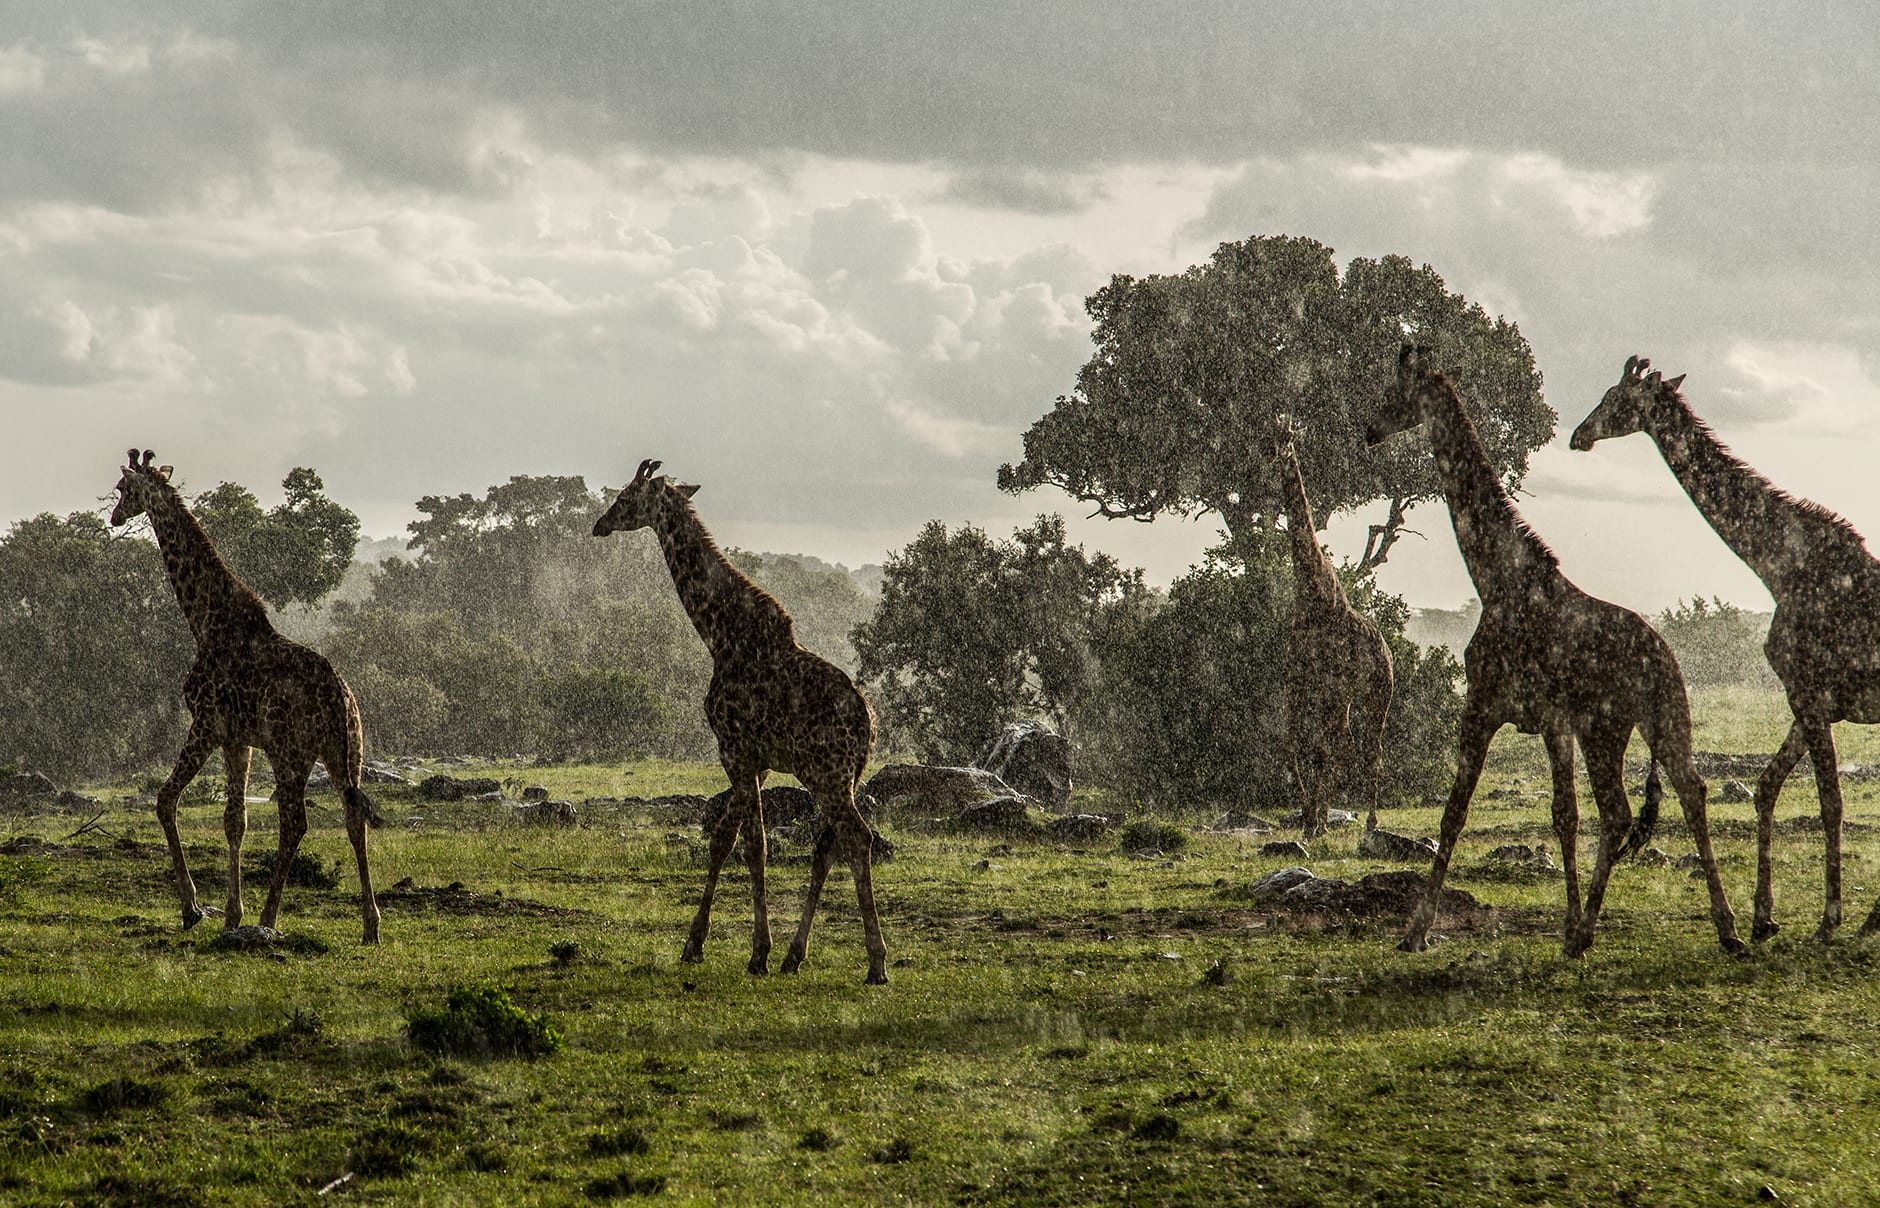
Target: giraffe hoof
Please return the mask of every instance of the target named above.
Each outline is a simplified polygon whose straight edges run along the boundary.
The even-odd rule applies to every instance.
[[[1824,923],[1817,930],[1813,937],[1816,943],[1826,945],[1832,941],[1834,934],[1834,928]]]
[[[680,959],[682,963],[693,964],[702,964],[704,958],[700,947],[689,942],[682,952]]]
[[[1399,951],[1409,953],[1420,953],[1426,951],[1428,947],[1427,937],[1422,936],[1404,936],[1396,947]]]
[[[1761,943],[1773,938],[1781,929],[1781,925],[1772,920],[1758,920],[1753,923],[1751,937],[1754,942]]]
[[[191,908],[183,911],[181,925],[183,930],[187,931],[199,923],[206,915],[200,908]]]
[[[865,979],[864,985],[884,985],[888,984],[888,979],[884,970],[876,969],[871,969]]]
[[[788,976],[797,973],[803,959],[802,955],[795,952],[788,953],[780,967],[780,972]]]
[[[747,965],[748,974],[755,977],[765,977],[769,973],[767,957],[753,957]]]
[[[1737,957],[1745,956],[1749,951],[1749,946],[1737,936],[1732,935],[1725,938],[1720,939],[1720,945],[1726,954]]]

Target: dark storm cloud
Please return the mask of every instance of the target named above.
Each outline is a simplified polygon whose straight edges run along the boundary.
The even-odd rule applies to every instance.
[[[1708,5],[1402,4],[1349,9],[1315,3],[1093,4],[1063,0],[1016,7],[986,3],[558,4],[547,10],[500,0],[463,0],[450,4],[24,5],[12,45],[43,60],[44,84],[5,98],[8,137],[0,143],[0,187],[16,195],[81,198],[128,210],[249,159],[280,132],[339,155],[355,174],[435,188],[472,189],[464,145],[474,124],[494,108],[523,112],[538,135],[581,153],[625,144],[664,154],[811,154],[1004,171],[962,175],[957,187],[1037,213],[1052,197],[1012,172],[1151,160],[1217,162],[1382,141],[1550,152],[1578,165],[1633,165],[1729,147],[1731,157],[1825,164],[1870,157],[1871,131],[1880,127],[1880,43],[1858,6],[1810,10],[1806,21],[1780,10]],[[74,48],[80,39],[148,51],[144,68],[112,74]]]

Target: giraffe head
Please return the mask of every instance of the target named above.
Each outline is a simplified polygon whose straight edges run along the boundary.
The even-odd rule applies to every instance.
[[[151,450],[144,450],[140,460],[138,451],[133,448],[128,451],[128,462],[116,487],[118,499],[110,519],[111,525],[117,526],[149,511],[160,487],[167,486],[174,467],[152,465],[154,454]]]
[[[1400,349],[1395,375],[1386,391],[1383,403],[1367,427],[1365,435],[1367,446],[1375,446],[1396,433],[1417,427],[1425,421],[1422,385],[1437,375],[1431,347],[1421,345],[1413,346],[1406,343]]]
[[[641,463],[632,481],[622,489],[610,507],[595,522],[591,535],[602,537],[617,531],[629,531],[652,526],[666,502],[669,492],[675,492],[687,500],[700,489],[695,485],[672,483],[667,477],[654,475],[661,465],[660,461],[648,459]]]
[[[1649,359],[1638,356],[1628,357],[1621,380],[1606,391],[1600,403],[1574,431],[1570,439],[1570,447],[1578,451],[1590,451],[1599,440],[1627,435],[1644,430],[1651,410],[1665,397],[1675,398],[1685,375],[1665,380],[1659,371],[1651,370]]]
[[[1257,447],[1268,463],[1276,462],[1285,457],[1294,455],[1294,435],[1289,417],[1280,412],[1274,412],[1270,429],[1257,442]]]

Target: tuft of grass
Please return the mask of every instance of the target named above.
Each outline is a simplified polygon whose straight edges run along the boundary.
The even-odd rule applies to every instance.
[[[564,1045],[563,1034],[551,1024],[546,1014],[531,1014],[514,1004],[505,988],[489,984],[473,987],[453,986],[443,1008],[415,1007],[406,1015],[410,1038],[417,1048],[431,1054],[487,1058],[516,1056],[530,1059],[559,1051]]]
[[[1119,835],[1119,847],[1124,853],[1148,849],[1157,849],[1170,854],[1181,852],[1188,848],[1190,837],[1185,829],[1176,825],[1148,820],[1137,820],[1123,827]]]

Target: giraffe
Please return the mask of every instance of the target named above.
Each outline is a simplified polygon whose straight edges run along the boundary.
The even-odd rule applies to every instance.
[[[726,559],[689,502],[699,487],[653,476],[662,463],[648,458],[593,527],[595,537],[650,527],[657,537],[681,603],[713,657],[714,671],[704,708],[732,789],[729,804],[712,830],[705,889],[680,959],[700,963],[720,870],[743,828],[745,857],[752,884],[754,919],[749,974],[766,975],[770,945],[765,884],[766,844],[760,789],[770,770],[793,774],[809,789],[826,824],[816,844],[802,918],[780,970],[794,974],[805,958],[813,918],[828,871],[838,855],[850,865],[857,893],[868,959],[867,984],[886,984],[886,951],[878,920],[871,881],[871,835],[855,804],[855,793],[875,740],[875,718],[868,701],[845,672],[797,644],[791,614]]]
[[[274,927],[292,860],[306,831],[305,787],[315,760],[322,762],[341,795],[347,832],[355,853],[361,889],[363,944],[377,944],[380,913],[372,888],[367,852],[368,824],[381,821],[361,786],[363,735],[359,711],[349,687],[325,657],[276,633],[259,598],[228,568],[170,480],[172,466],[152,466],[153,452],[131,449],[110,522],[117,527],[140,515],[148,515],[174,590],[194,638],[198,654],[183,684],[183,699],[193,719],[173,771],[157,793],[156,810],[170,849],[185,930],[203,918],[176,825],[177,800],[214,750],[220,747],[227,775],[224,826],[228,847],[228,885],[223,926],[233,930],[243,919],[240,855],[246,824],[246,789],[252,746],[263,749],[275,774],[279,831],[276,863],[259,922]]]
[[[1841,827],[1843,812],[1832,726],[1836,722],[1880,723],[1880,567],[1850,523],[1827,509],[1785,493],[1730,453],[1680,395],[1684,375],[1667,380],[1644,357],[1629,357],[1620,379],[1572,434],[1571,447],[1586,452],[1601,440],[1643,431],[1654,441],[1671,471],[1717,534],[1758,575],[1776,601],[1765,649],[1766,657],[1785,689],[1794,721],[1759,779],[1754,797],[1758,820],[1758,868],[1751,936],[1760,942],[1774,935],[1771,853],[1775,804],[1784,783],[1806,750],[1813,764],[1826,844],[1824,912],[1816,937],[1826,941],[1841,922]],[[1879,903],[1859,929],[1863,936],[1880,930]]]
[[[1561,847],[1567,894],[1563,952],[1576,957],[1592,946],[1598,913],[1613,862],[1646,843],[1656,822],[1659,764],[1671,777],[1703,866],[1719,941],[1727,952],[1743,951],[1718,872],[1707,825],[1706,788],[1693,763],[1688,702],[1678,664],[1662,638],[1635,613],[1585,594],[1562,574],[1553,553],[1521,518],[1499,479],[1452,385],[1431,365],[1429,348],[1404,346],[1384,403],[1366,431],[1368,445],[1419,425],[1426,428],[1462,555],[1482,603],[1481,618],[1464,654],[1467,690],[1459,727],[1458,770],[1445,810],[1429,885],[1399,947],[1422,951],[1491,738],[1504,722],[1543,736],[1552,768],[1554,825]],[[1582,747],[1601,820],[1598,854],[1582,908],[1576,858],[1578,814],[1572,759],[1576,738]],[[1647,740],[1651,761],[1646,801],[1634,825],[1622,780],[1624,752],[1635,726]]]
[[[1326,832],[1329,803],[1337,793],[1340,770],[1353,746],[1361,746],[1369,776],[1369,806],[1366,834],[1377,829],[1377,801],[1383,773],[1382,734],[1393,691],[1393,671],[1389,650],[1376,624],[1351,606],[1331,563],[1320,544],[1287,419],[1276,416],[1271,448],[1284,498],[1293,563],[1294,600],[1285,691],[1288,749],[1302,804],[1302,837],[1313,840]],[[1301,733],[1308,739],[1303,765],[1299,756]]]

